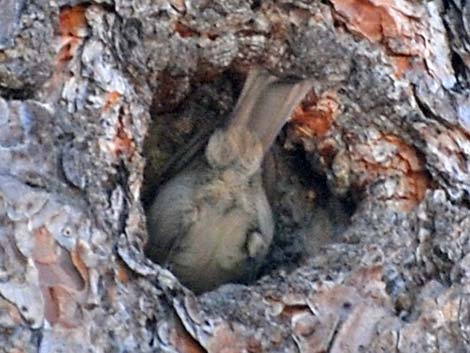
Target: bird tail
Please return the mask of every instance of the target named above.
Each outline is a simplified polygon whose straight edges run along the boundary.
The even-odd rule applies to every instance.
[[[296,107],[301,101],[312,87],[313,81],[308,79],[304,80],[280,78],[273,75],[264,70],[258,68],[250,71],[238,101],[232,115],[230,122],[229,129],[246,129],[258,136],[265,152],[269,149],[279,132],[288,120]]]

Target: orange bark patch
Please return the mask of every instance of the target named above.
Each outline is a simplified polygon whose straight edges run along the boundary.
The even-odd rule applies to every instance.
[[[373,42],[382,44],[390,56],[391,60],[395,67],[397,77],[401,76],[411,68],[411,58],[415,56],[421,57],[425,57],[425,43],[422,25],[418,16],[419,6],[415,4],[384,0],[332,0],[335,11],[334,16],[348,28],[351,32],[359,34]]]
[[[361,267],[356,270],[352,273],[351,273],[350,277],[346,279],[345,284],[351,285],[360,290],[364,289],[370,283],[381,283],[384,285],[379,287],[383,289],[385,285],[382,281],[383,275],[383,267],[380,265],[371,265],[367,267]]]
[[[394,65],[395,69],[395,74],[397,77],[401,77],[410,69],[412,65],[411,62],[411,58],[407,56],[400,56],[396,55],[398,56],[391,56],[390,58],[392,61]]]
[[[222,324],[214,329],[214,337],[208,345],[206,349],[210,352],[214,352],[235,353],[247,352],[247,347],[248,345],[247,338],[240,335],[236,333],[226,324]]]
[[[50,297],[52,301],[55,305],[55,312],[56,316],[52,322],[66,328],[73,328],[79,326],[81,321],[82,317],[80,309],[79,304],[76,299],[74,293],[68,289],[61,286],[55,286],[49,288]]]
[[[112,146],[112,150],[115,155],[119,156],[123,154],[129,156],[133,154],[135,150],[135,144],[133,140],[129,135],[126,130],[123,123],[122,118],[120,118],[116,136],[113,141]]]
[[[414,208],[424,198],[426,190],[431,187],[431,178],[426,170],[423,158],[419,156],[415,148],[406,143],[398,137],[390,134],[382,135],[376,140],[370,141],[367,145],[359,144],[352,146],[352,160],[355,165],[353,168],[358,174],[359,187],[361,188],[380,178],[389,177],[398,177],[399,186],[395,195],[391,196],[390,200],[397,201],[397,203],[403,211],[408,211]],[[377,152],[384,149],[385,152]]]
[[[35,246],[33,250],[33,258],[36,262],[44,264],[48,264],[53,263],[57,261],[57,253],[56,255],[57,248],[55,240],[47,229],[47,228],[43,226],[34,231],[35,239]]]
[[[393,37],[398,34],[397,25],[394,18],[390,15],[388,7],[384,4],[379,5],[370,0],[333,0],[334,7],[338,14],[346,20],[346,24],[348,28],[363,35],[370,40],[375,42],[380,41],[385,37]]]
[[[59,34],[57,40],[59,45],[59,49],[55,61],[55,69],[53,74],[49,81],[46,84],[47,90],[50,95],[60,90],[61,86],[68,76],[65,72],[69,63],[76,55],[80,47],[87,32],[87,23],[85,14],[87,6],[79,5],[78,6],[62,8],[59,15],[59,26],[58,30]]]
[[[114,91],[106,93],[105,102],[103,109],[104,113],[108,111],[115,106],[119,101],[121,97],[121,94],[118,92]]]
[[[81,44],[86,33],[87,27],[87,23],[85,15],[86,10],[85,6],[81,5],[62,9],[59,16],[59,29],[61,44],[61,48],[58,55],[58,63],[71,60],[74,56],[78,48]]]
[[[311,91],[303,101],[301,105],[296,108],[291,120],[297,132],[306,137],[322,137],[328,132],[339,113],[339,105],[336,93],[328,92],[320,97],[318,97]]]
[[[219,31],[216,29],[209,29],[205,32],[201,32],[190,27],[190,26],[183,23],[179,21],[175,21],[173,25],[174,30],[183,38],[194,37],[209,38],[207,39],[213,40],[217,39],[220,35]]]
[[[281,317],[285,319],[290,319],[294,316],[302,313],[309,312],[309,309],[307,305],[288,305],[286,303],[281,313]]]
[[[82,241],[78,240],[76,246],[72,249],[71,254],[71,260],[73,264],[83,280],[85,281],[85,286],[84,284],[85,289],[88,285],[88,283],[89,273],[88,268],[82,258],[83,258],[85,250],[85,246],[83,245]]]
[[[86,29],[87,23],[85,15],[86,7],[82,5],[77,5],[79,6],[70,7],[62,9],[59,16],[59,21],[60,25],[59,29],[61,36],[68,36],[83,37]]]
[[[179,21],[176,21],[174,24],[174,28],[177,33],[183,38],[191,37],[200,36],[200,33],[197,31],[192,29],[188,26]]]
[[[418,154],[415,148],[405,143],[396,136],[386,135],[385,138],[398,147],[398,157],[406,163],[404,174],[405,183],[408,187],[408,192],[404,196],[404,201],[407,201],[405,207],[407,211],[413,208],[424,198],[426,190],[431,187],[431,178],[427,171],[426,172],[425,163],[423,157]]]
[[[33,258],[39,273],[39,278],[41,290],[45,301],[45,315],[48,321],[53,325],[59,324],[68,328],[78,326],[81,320],[80,307],[86,293],[88,286],[88,270],[81,257],[81,249],[80,244],[75,247],[70,253],[59,245],[46,226],[42,226],[34,231],[35,239],[33,251]]]
[[[129,271],[127,267],[124,263],[120,262],[118,264],[118,270],[117,277],[120,282],[124,283],[128,282],[130,277],[129,275]]]
[[[206,352],[196,340],[192,337],[191,337],[178,320],[175,326],[175,330],[172,332],[171,339],[174,347],[178,347],[178,350],[182,353],[201,353]]]

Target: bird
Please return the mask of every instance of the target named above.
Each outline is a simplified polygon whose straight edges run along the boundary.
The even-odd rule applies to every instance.
[[[273,240],[274,226],[273,215],[263,185],[261,173],[263,158],[294,110],[314,84],[308,79],[278,77],[261,68],[254,68],[249,71],[241,93],[225,127],[217,128],[209,138],[203,154],[190,162],[175,175],[160,186],[147,212],[148,239],[145,250],[151,259],[174,273],[181,283],[197,293],[210,291],[225,283],[246,281],[254,278],[258,272]]]

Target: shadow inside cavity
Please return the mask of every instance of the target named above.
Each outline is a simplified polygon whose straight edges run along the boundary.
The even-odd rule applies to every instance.
[[[265,167],[271,169],[263,172],[269,175],[264,178],[269,183],[275,179],[274,185],[267,185],[266,188],[274,216],[276,227],[275,236],[261,275],[265,275],[275,270],[281,269],[291,271],[302,265],[309,257],[319,255],[323,246],[341,241],[341,236],[350,224],[350,219],[356,209],[356,204],[350,195],[341,198],[336,196],[329,190],[325,176],[314,171],[304,151],[299,149],[288,151],[276,145],[272,150],[272,154],[269,158],[275,160],[270,162],[266,161]]]

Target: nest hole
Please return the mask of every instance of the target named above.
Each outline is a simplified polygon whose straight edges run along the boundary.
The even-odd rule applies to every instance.
[[[349,225],[350,219],[356,208],[356,204],[350,195],[341,198],[337,197],[329,190],[325,176],[312,168],[315,157],[309,155],[299,146],[289,150],[283,147],[288,138],[286,133],[282,132],[263,162],[263,182],[273,213],[275,224],[274,238],[262,267],[246,284],[252,283],[262,276],[268,275],[280,270],[289,271],[295,270],[311,257],[316,255],[327,244],[341,241],[341,235]],[[159,187],[203,152],[209,137],[217,127],[223,126],[235,104],[243,84],[243,77],[237,73],[227,72],[210,82],[197,82],[192,84],[184,99],[167,111],[162,111],[158,102],[153,106],[158,107],[152,111],[153,120],[149,128],[144,148],[144,153],[147,162],[144,173],[144,180],[142,192],[142,203],[147,212],[158,191]]]

